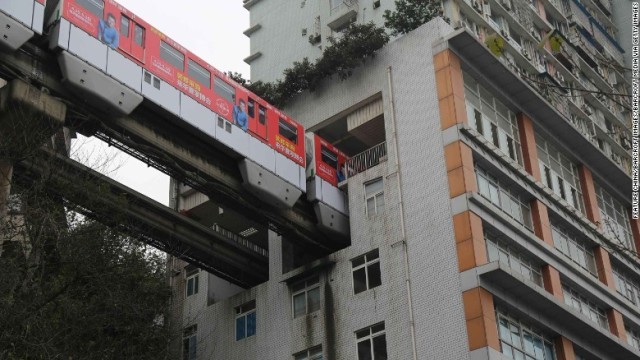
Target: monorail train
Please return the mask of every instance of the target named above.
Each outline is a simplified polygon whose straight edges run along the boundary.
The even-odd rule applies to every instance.
[[[15,50],[35,35],[43,33],[43,24],[46,29],[50,49],[56,52],[65,83],[91,101],[121,114],[131,114],[145,99],[180,118],[224,145],[237,156],[245,187],[257,196],[279,207],[292,207],[303,192],[314,203],[320,228],[344,234],[349,232],[347,199],[337,185],[344,177],[344,166],[347,156],[313,133],[305,134],[304,128],[285,114],[234,81],[113,0],[48,0],[47,9],[48,19],[44,19],[46,0],[0,0],[0,25],[11,23],[1,30],[14,29],[10,35],[0,39],[0,44]]]

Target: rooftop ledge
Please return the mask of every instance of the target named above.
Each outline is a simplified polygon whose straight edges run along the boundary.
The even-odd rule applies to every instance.
[[[526,114],[533,119],[534,123],[542,125],[551,133],[556,135],[557,139],[571,149],[581,162],[588,165],[593,171],[595,175],[607,176],[605,181],[623,198],[628,198],[631,190],[631,177],[627,174],[587,139],[562,115],[535,90],[527,84],[516,74],[506,67],[481,43],[470,33],[464,29],[459,29],[444,38],[444,42],[448,43],[449,48],[463,60],[463,67],[472,69],[491,81],[502,93],[505,98],[509,99]]]

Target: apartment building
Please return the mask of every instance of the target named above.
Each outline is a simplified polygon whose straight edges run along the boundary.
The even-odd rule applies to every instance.
[[[619,43],[614,13],[623,14],[628,3],[602,0],[448,0],[442,4],[447,23],[440,17],[389,43],[345,81],[328,80],[312,93],[301,94],[284,109],[289,115],[351,156],[347,166],[348,179],[340,184],[349,201],[350,245],[327,255],[304,250],[292,238],[267,230],[252,233],[251,227],[228,220],[235,216],[183,185],[174,187],[174,205],[208,225],[225,227],[269,250],[269,281],[246,290],[178,261],[169,264],[175,270],[176,316],[184,339],[180,345],[184,359],[559,359],[640,359],[640,223],[631,217],[631,140],[628,83],[624,75],[625,53]],[[393,7],[393,1],[248,0],[244,2],[250,13],[251,62],[253,80],[273,80],[293,59],[317,57],[326,37],[352,20],[382,22],[381,11]]]

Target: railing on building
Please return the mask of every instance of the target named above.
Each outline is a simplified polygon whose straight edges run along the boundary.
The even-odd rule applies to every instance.
[[[211,228],[216,232],[233,241],[263,256],[268,257],[268,250],[265,249],[251,242],[245,238],[222,227],[215,223]]]
[[[383,142],[370,148],[365,151],[354,156],[347,160],[346,165],[346,174],[347,178],[351,177],[366,170],[379,164],[382,160],[386,159],[387,153],[386,142]]]

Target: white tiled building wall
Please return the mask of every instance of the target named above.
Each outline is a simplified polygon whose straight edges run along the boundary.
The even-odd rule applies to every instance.
[[[356,331],[384,321],[389,359],[410,359],[412,355],[403,244],[401,240],[400,211],[394,150],[388,72],[390,65],[395,108],[406,230],[406,242],[413,304],[418,359],[465,359],[469,356],[446,174],[433,66],[434,43],[451,29],[445,22],[437,20],[385,47],[376,57],[357,70],[349,81],[329,81],[315,92],[301,96],[286,111],[308,128],[375,96],[383,98],[388,151],[388,159],[379,165],[349,179],[349,199],[351,219],[351,246],[314,263],[335,262],[320,271],[321,310],[293,319],[291,290],[285,280],[305,270],[301,268],[282,275],[281,239],[276,233],[270,233],[270,281],[207,307],[206,299],[196,298],[197,306],[185,305],[184,317],[192,316],[198,327],[198,359],[293,359],[292,354],[317,345],[322,345],[325,359],[356,359]],[[382,285],[354,295],[351,259],[379,248]],[[235,307],[252,300],[256,301],[257,326],[256,335],[239,341],[235,340]],[[384,182],[385,211],[369,218],[365,213],[364,188],[363,183],[381,177]],[[201,279],[201,287],[205,287],[208,281]],[[201,289],[200,294],[206,294],[208,289]]]

